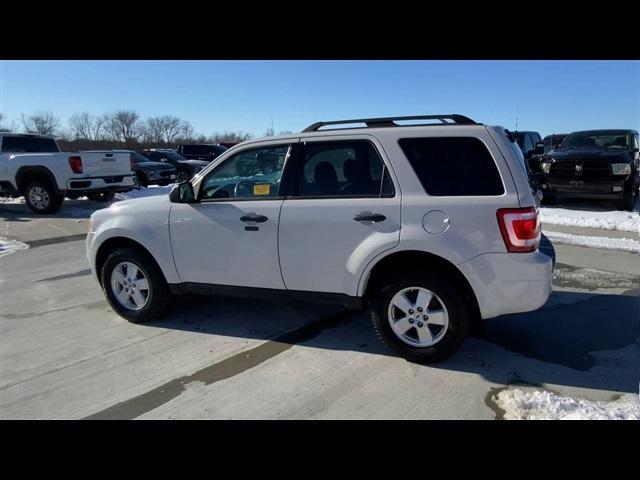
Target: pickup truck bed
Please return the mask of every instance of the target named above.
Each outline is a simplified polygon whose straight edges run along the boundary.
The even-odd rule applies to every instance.
[[[43,136],[0,133],[0,194],[9,195],[24,195],[26,203],[34,213],[53,213],[59,209],[65,196],[73,198],[86,195],[93,199],[103,201],[111,200],[116,192],[128,191],[136,186],[132,164],[128,154],[107,151],[92,153],[85,152],[75,153],[60,152],[53,138]]]

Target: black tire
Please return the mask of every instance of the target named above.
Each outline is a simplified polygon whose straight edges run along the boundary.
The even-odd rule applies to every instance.
[[[455,283],[437,273],[432,276],[418,273],[414,273],[401,279],[389,279],[386,284],[379,286],[374,292],[370,306],[371,319],[377,336],[386,345],[408,360],[419,363],[433,363],[441,361],[453,355],[460,347],[468,335],[472,318],[469,306],[464,295]],[[439,297],[447,311],[449,324],[441,339],[432,346],[422,347],[413,346],[400,339],[391,328],[388,312],[390,303],[395,294],[408,287],[421,287],[429,290]]]
[[[131,248],[118,248],[109,254],[103,265],[100,273],[101,283],[107,299],[112,308],[122,317],[133,323],[144,323],[161,318],[168,306],[170,295],[170,291],[163,274],[153,259],[145,252]],[[111,280],[113,269],[123,262],[129,262],[138,267],[146,278],[149,286],[146,296],[147,300],[146,304],[139,310],[127,308],[118,301]]]
[[[555,205],[557,202],[557,196],[558,195],[549,193],[543,192],[543,197],[541,203],[547,205]]]
[[[58,212],[64,200],[64,196],[56,193],[53,187],[49,182],[33,181],[28,184],[23,192],[26,204],[35,214],[46,214]]]
[[[617,210],[633,211],[636,199],[637,193],[637,186],[634,185],[630,188],[626,189],[623,195],[623,199],[617,202]]]
[[[111,191],[104,191],[106,192],[92,193],[87,195],[90,200],[97,201],[103,203],[109,202],[114,200],[115,196],[115,192]]]
[[[185,182],[189,180],[192,176],[189,171],[183,170],[178,170],[177,175],[177,179],[179,183]]]
[[[145,174],[140,171],[138,171],[137,173],[136,171],[136,176],[137,182],[139,186],[147,187],[149,184],[149,182],[146,177]]]

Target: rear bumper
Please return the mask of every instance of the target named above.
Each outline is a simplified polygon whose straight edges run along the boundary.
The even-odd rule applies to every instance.
[[[95,177],[78,177],[72,178],[67,181],[66,187],[68,191],[111,191],[120,192],[130,190],[136,186],[134,173],[129,175]]]
[[[552,279],[555,260],[555,252],[551,243],[546,238],[543,246],[545,253],[540,250],[530,253],[491,253],[481,255],[459,265],[458,266],[468,280],[476,295],[482,318],[486,319],[505,314],[531,311],[539,308],[547,302],[552,290]]]

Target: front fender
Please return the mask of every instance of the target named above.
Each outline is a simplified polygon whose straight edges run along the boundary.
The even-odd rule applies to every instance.
[[[181,283],[174,261],[170,241],[168,217],[163,220],[140,222],[128,217],[113,217],[106,220],[98,226],[94,232],[89,232],[87,238],[87,254],[93,274],[97,276],[96,265],[96,257],[101,246],[111,238],[124,238],[138,243],[152,255],[162,271],[168,283]]]

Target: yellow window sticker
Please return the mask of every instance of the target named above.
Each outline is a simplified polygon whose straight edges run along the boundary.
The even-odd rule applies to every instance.
[[[268,184],[254,184],[253,190],[253,194],[256,195],[269,195],[270,193],[270,185]]]

